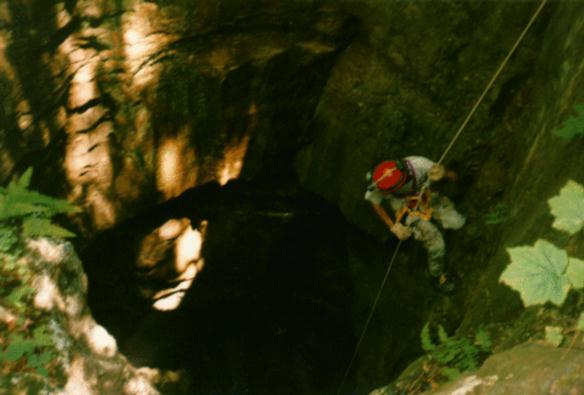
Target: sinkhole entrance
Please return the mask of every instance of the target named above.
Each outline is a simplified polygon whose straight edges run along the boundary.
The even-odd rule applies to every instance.
[[[348,265],[345,238],[346,225],[339,211],[316,197],[293,187],[275,188],[236,182],[223,187],[213,184],[196,188],[100,235],[81,254],[90,283],[89,300],[94,317],[115,336],[121,350],[135,365],[185,370],[192,378],[193,394],[334,394],[355,345],[351,319],[351,278]]]

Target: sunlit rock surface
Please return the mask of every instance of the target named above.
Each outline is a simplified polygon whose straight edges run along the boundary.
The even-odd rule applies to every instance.
[[[19,259],[2,253],[1,260],[2,282],[4,286],[0,300],[0,354],[0,394],[34,393],[39,394],[88,395],[113,394],[153,395],[160,393],[159,388],[176,391],[180,376],[173,372],[164,373],[154,369],[133,367],[119,352],[116,340],[93,319],[86,303],[87,281],[80,262],[70,243],[43,239],[28,240],[24,253]]]
[[[559,349],[532,343],[526,343],[487,359],[482,367],[475,373],[462,378],[451,384],[431,393],[437,395],[496,395],[519,394],[549,394],[553,395],[566,394],[573,395],[582,394],[584,390],[584,351],[579,348],[575,349],[563,348]]]
[[[565,394],[574,395],[581,394],[584,388],[584,351],[580,348],[557,348],[531,342],[521,344],[511,349],[488,358],[480,369],[475,372],[469,373],[450,383],[439,387],[434,391],[425,391],[421,392],[413,390],[416,386],[412,377],[409,382],[410,393],[440,395],[472,395],[547,394],[556,395]],[[408,385],[404,383],[400,390],[391,386],[384,387],[372,391],[369,395],[397,395],[407,391]]]
[[[346,44],[352,33],[350,19],[340,8],[325,1],[274,3],[263,0],[233,3],[164,1],[89,2],[85,1],[26,3],[10,0],[0,6],[0,38],[0,90],[2,98],[0,182],[5,182],[13,172],[31,165],[36,167],[37,184],[46,192],[61,195],[85,207],[85,215],[79,226],[88,232],[109,227],[135,213],[138,207],[177,196],[186,189],[212,181],[224,184],[245,174],[252,177],[291,165],[292,158],[307,130],[320,93],[336,55]]]

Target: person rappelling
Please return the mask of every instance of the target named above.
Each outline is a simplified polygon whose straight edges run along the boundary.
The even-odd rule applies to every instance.
[[[465,217],[457,211],[450,199],[427,188],[430,184],[446,178],[452,180],[456,179],[456,173],[447,170],[441,165],[421,156],[409,156],[401,159],[381,161],[367,176],[369,183],[365,195],[365,199],[370,202],[374,210],[389,229],[398,239],[405,240],[413,235],[415,240],[421,241],[427,253],[429,274],[439,291],[445,293],[452,293],[455,289],[455,282],[452,275],[446,274],[444,261],[445,249],[444,239],[439,229],[431,220],[438,222],[443,229],[460,229],[465,223]],[[386,199],[393,212],[395,220],[393,220],[382,205]]]

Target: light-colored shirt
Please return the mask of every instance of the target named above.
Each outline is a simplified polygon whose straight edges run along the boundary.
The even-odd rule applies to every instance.
[[[412,177],[397,193],[391,194],[385,194],[381,191],[377,189],[370,191],[369,189],[365,194],[364,198],[374,204],[380,205],[384,199],[388,199],[391,206],[394,211],[399,211],[406,203],[405,197],[412,196],[421,192],[422,187],[427,181],[429,171],[436,163],[425,157],[419,156],[409,156],[404,158],[404,162],[408,167]]]

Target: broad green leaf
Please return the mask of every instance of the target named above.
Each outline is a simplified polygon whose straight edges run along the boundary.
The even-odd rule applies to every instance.
[[[579,331],[584,331],[584,313],[583,311],[580,315],[577,325],[577,329],[581,330]]]
[[[584,104],[578,104],[574,106],[574,115],[568,117],[564,123],[562,127],[554,130],[553,133],[558,136],[565,139],[570,139],[580,135],[584,135]]]
[[[507,250],[511,258],[511,262],[501,275],[500,281],[518,291],[525,306],[547,303],[548,301],[560,306],[566,297],[570,287],[565,271],[568,261],[567,253],[545,240],[539,239],[533,246],[509,248]]]
[[[584,288],[584,261],[577,259],[578,258],[568,257],[568,264],[566,272],[569,281],[573,287],[577,289]]]
[[[575,181],[569,180],[564,187],[560,190],[560,194],[549,199],[548,203],[551,209],[551,213],[555,218],[552,226],[559,230],[566,231],[571,234],[578,232],[584,225],[584,187]]]
[[[547,342],[555,347],[559,347],[563,341],[564,340],[564,336],[562,332],[563,331],[562,327],[554,326],[546,326],[545,329],[545,338]]]

